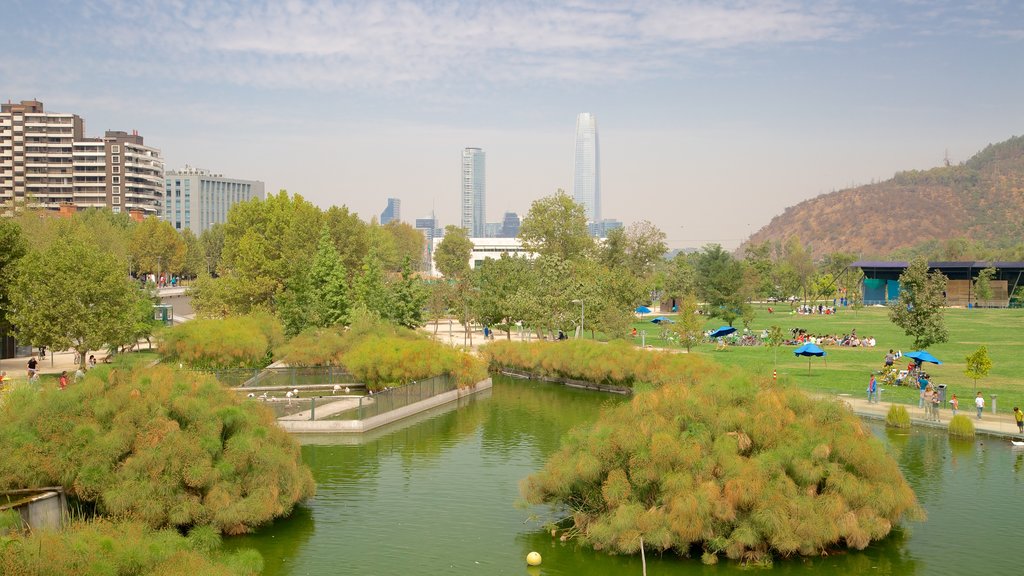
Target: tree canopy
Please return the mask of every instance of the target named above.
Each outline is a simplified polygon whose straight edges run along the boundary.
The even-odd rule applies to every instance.
[[[562,190],[558,190],[557,194],[536,200],[532,203],[529,211],[522,221],[519,235],[526,250],[545,256],[556,256],[563,260],[572,260],[586,256],[593,250],[594,242],[589,233],[584,207],[577,203]]]
[[[899,278],[900,286],[899,297],[889,305],[889,317],[892,322],[904,330],[906,335],[913,337],[915,348],[924,349],[934,344],[946,342],[949,336],[945,323],[943,309],[945,303],[946,277],[939,271],[929,272],[928,263],[922,257],[913,260]]]

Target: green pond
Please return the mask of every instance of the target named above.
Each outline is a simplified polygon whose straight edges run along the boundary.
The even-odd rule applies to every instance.
[[[227,547],[253,547],[263,554],[267,576],[355,574],[376,575],[641,575],[641,558],[611,556],[551,538],[535,517],[550,518],[550,508],[517,506],[519,480],[541,467],[568,429],[594,421],[602,407],[626,401],[623,397],[547,384],[498,377],[492,390],[363,436],[302,436],[302,454],[317,480],[317,495],[290,516],[252,535],[229,539]],[[864,551],[776,561],[772,573],[901,574],[1011,574],[1019,571],[1024,515],[1024,451],[1013,449],[1007,441],[983,437],[973,442],[955,442],[939,431],[892,432],[875,423],[869,426],[889,446],[928,513],[928,521],[909,524]],[[750,572],[728,561],[706,567],[697,559],[648,555],[648,575],[737,574]],[[543,555],[542,567],[527,568],[524,556],[534,549]]]

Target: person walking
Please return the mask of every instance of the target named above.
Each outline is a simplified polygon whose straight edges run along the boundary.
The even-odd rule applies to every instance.
[[[1024,434],[1024,413],[1018,407],[1014,407],[1013,411],[1015,419],[1018,429],[1019,433]]]
[[[958,411],[959,406],[959,402],[957,396],[953,393],[950,402],[949,400],[951,406],[952,416],[956,416]]]
[[[877,403],[877,382],[874,373],[871,373],[869,382],[867,390],[867,398],[869,403]]]
[[[27,367],[28,368],[27,372],[27,376],[28,380],[32,380],[33,377],[36,373],[37,369],[38,361],[34,355],[28,362]]]
[[[59,386],[60,390],[65,390],[67,386],[68,382],[68,375],[66,370],[60,374],[59,379]]]
[[[936,422],[940,422],[940,418],[939,413],[941,407],[940,402],[940,395],[938,390],[934,390],[932,397],[932,413],[933,417]]]
[[[982,414],[984,407],[984,399],[982,394],[979,390],[976,395],[975,402],[977,413],[977,419],[982,419]]]

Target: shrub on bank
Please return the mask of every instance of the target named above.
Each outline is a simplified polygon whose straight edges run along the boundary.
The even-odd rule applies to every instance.
[[[27,534],[0,535],[0,574],[20,575],[71,574],[82,576],[104,576],[114,574],[159,574],[163,576],[254,576],[261,573],[263,565],[261,556],[254,550],[225,553],[218,551],[221,537],[213,531],[196,527],[187,538],[174,530],[154,530],[142,522],[126,522],[98,519],[76,522],[62,531],[38,531]]]
[[[890,427],[901,428],[911,428],[911,419],[905,406],[893,404],[895,405],[891,405],[886,417],[886,425]]]
[[[973,439],[975,436],[975,428],[973,423],[970,418],[962,414],[957,415],[952,417],[948,425],[949,434],[954,437],[966,439]]]
[[[481,354],[492,370],[524,371],[534,375],[584,380],[595,383],[631,387],[640,382],[661,385],[672,382],[693,383],[701,373],[712,368],[708,362],[696,357],[682,354],[642,350],[626,342],[616,341],[605,344],[587,340],[572,340],[563,342],[529,342],[495,341],[481,348]]]
[[[158,366],[151,369],[118,370],[104,367],[90,372],[86,379],[63,390],[48,387],[38,391],[24,385],[8,393],[0,415],[0,489],[62,485],[72,497],[96,504],[97,512],[143,522],[150,527],[211,525],[224,534],[240,534],[290,513],[296,503],[313,495],[315,487],[309,469],[301,462],[298,444],[274,423],[273,415],[259,403],[243,402],[213,379]]]
[[[572,510],[572,534],[596,549],[629,554],[638,553],[641,536],[646,549],[701,556],[709,563],[722,556],[751,563],[768,564],[773,556],[816,555],[838,547],[861,549],[886,536],[899,521],[924,515],[893,458],[850,411],[837,402],[815,400],[790,387],[754,384],[748,377],[711,368],[689,385],[669,385],[636,395],[630,403],[605,411],[592,428],[573,431],[542,470],[521,482],[521,491],[528,503],[556,503]]]
[[[444,374],[454,377],[460,387],[468,386],[487,378],[486,365],[474,356],[418,334],[411,330],[399,328],[392,325],[372,327],[354,323],[352,329],[336,328],[318,329],[302,333],[280,348],[279,355],[285,363],[295,366],[340,366],[373,390]]]
[[[169,328],[161,333],[161,353],[170,360],[182,363],[193,368],[207,370],[262,367],[272,363],[272,351],[283,342],[283,329],[278,321],[270,314],[256,314],[245,316],[234,316],[221,319],[198,319]]]

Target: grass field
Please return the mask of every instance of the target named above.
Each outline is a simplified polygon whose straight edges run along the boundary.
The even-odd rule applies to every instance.
[[[864,308],[858,311],[842,310],[836,315],[791,315],[787,304],[779,304],[774,314],[767,314],[767,306],[760,306],[751,328],[757,331],[772,325],[780,326],[788,337],[792,328],[802,328],[813,334],[846,334],[855,328],[859,336],[874,336],[878,342],[875,348],[825,347],[827,355],[823,358],[811,358],[808,374],[808,358],[795,358],[792,345],[778,347],[777,364],[768,346],[731,346],[718,352],[713,344],[700,344],[691,351],[727,365],[736,365],[761,374],[770,374],[777,367],[779,378],[785,378],[808,390],[859,395],[865,394],[870,372],[881,369],[886,351],[891,348],[905,352],[913,351],[912,340],[888,320],[887,309],[880,307]],[[973,410],[974,382],[964,374],[966,356],[982,345],[987,346],[993,365],[988,377],[979,381],[978,388],[986,397],[986,410],[990,409],[990,394],[998,394],[999,411],[1005,413],[1024,403],[1024,309],[946,309],[945,316],[950,335],[950,342],[931,347],[928,351],[943,361],[942,365],[924,365],[934,384],[948,385],[947,396],[955,392],[961,400],[961,410]],[[675,348],[679,346],[663,338],[664,329],[650,322],[658,314],[648,314],[644,321],[634,323],[637,330],[646,330],[646,344],[658,347]],[[905,386],[885,389],[882,400],[917,403],[918,392]],[[724,324],[716,319],[706,323],[707,330]]]

